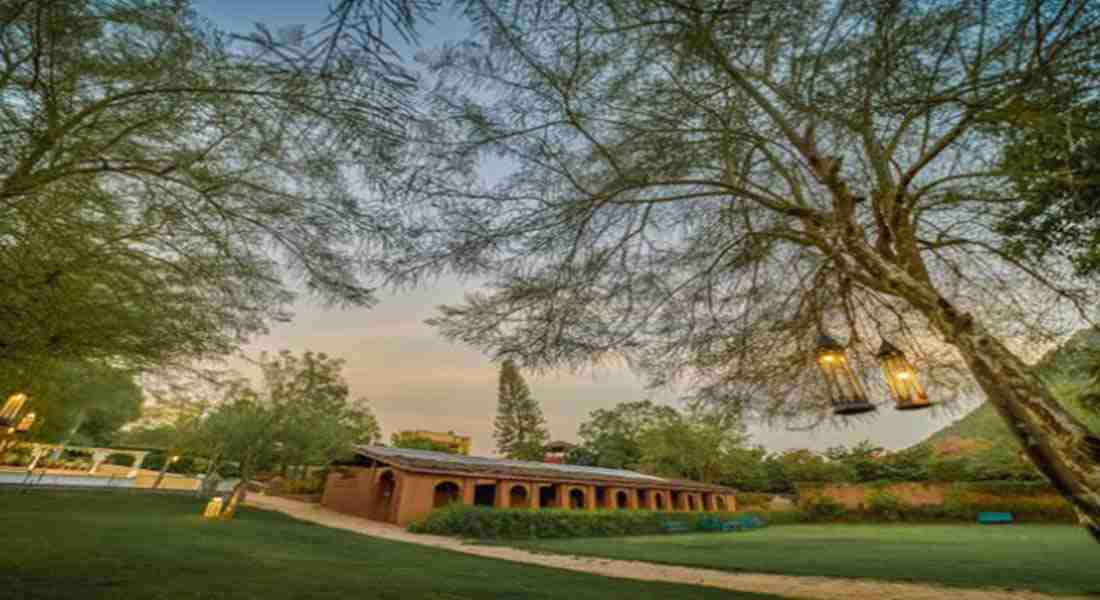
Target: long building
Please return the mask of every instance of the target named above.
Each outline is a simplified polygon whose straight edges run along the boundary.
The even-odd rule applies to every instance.
[[[341,512],[404,526],[427,515],[433,509],[453,502],[502,508],[558,508],[578,510],[610,509],[680,511],[735,511],[734,490],[728,487],[685,480],[669,479],[623,470],[467,456],[444,453],[379,446],[359,446],[353,462],[335,468],[326,481],[321,504]]]

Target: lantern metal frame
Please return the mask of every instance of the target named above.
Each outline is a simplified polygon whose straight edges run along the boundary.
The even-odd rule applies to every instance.
[[[902,351],[884,338],[877,355],[881,368],[896,409],[905,411],[929,408],[932,404],[919,381],[916,370]]]
[[[833,406],[834,415],[848,416],[876,411],[877,407],[869,402],[862,383],[851,368],[845,347],[832,337],[822,333],[818,339],[815,360],[824,379],[830,402]]]

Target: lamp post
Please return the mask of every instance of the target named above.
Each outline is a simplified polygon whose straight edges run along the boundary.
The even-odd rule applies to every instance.
[[[897,410],[916,410],[930,407],[931,403],[917,377],[916,371],[903,352],[884,339],[877,355],[885,378]]]
[[[816,362],[825,379],[830,401],[834,408],[834,413],[838,415],[854,415],[873,411],[877,408],[868,401],[862,384],[851,369],[845,348],[833,338],[823,333],[819,336],[816,352]]]

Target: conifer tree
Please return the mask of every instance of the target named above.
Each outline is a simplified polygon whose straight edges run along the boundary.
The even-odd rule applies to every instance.
[[[501,364],[498,389],[498,414],[494,423],[494,435],[499,453],[509,458],[524,460],[541,460],[543,453],[543,448],[549,436],[545,426],[545,420],[537,401],[533,398],[527,385],[513,361],[507,359]]]

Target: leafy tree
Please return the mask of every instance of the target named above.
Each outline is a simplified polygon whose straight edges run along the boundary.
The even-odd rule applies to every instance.
[[[852,467],[839,461],[830,461],[826,457],[805,449],[785,451],[773,458],[775,464],[781,468],[785,479],[793,483],[806,482],[830,482],[835,483],[852,482],[857,479],[855,471]]]
[[[729,466],[730,454],[744,444],[746,439],[741,430],[722,423],[677,415],[675,418],[661,419],[643,430],[638,438],[641,451],[639,463],[640,470],[658,475],[689,479],[704,482],[716,482],[724,477]]]
[[[350,454],[354,445],[376,442],[379,437],[378,423],[364,400],[350,398],[349,389],[342,375],[343,361],[322,353],[304,352],[300,357],[286,350],[274,355],[262,354],[259,361],[262,379],[258,390],[249,380],[239,377],[225,379],[219,383],[222,394],[220,401],[203,415],[196,428],[196,438],[203,440],[217,457],[216,463],[229,462],[236,463],[241,480],[231,495],[224,517],[232,518],[248,483],[259,471],[279,466],[318,464]]]
[[[36,363],[46,356],[119,362],[142,368],[225,354],[273,320],[284,319],[293,296],[287,278],[326,301],[355,306],[369,305],[373,296],[362,278],[372,252],[388,237],[387,227],[370,209],[367,193],[385,193],[390,170],[399,160],[410,117],[414,78],[396,62],[396,53],[376,34],[392,30],[412,40],[414,23],[435,3],[423,0],[340,1],[319,30],[258,31],[248,36],[228,36],[195,14],[187,0],[13,0],[0,6],[0,132],[7,148],[0,163],[0,362]]]
[[[585,452],[593,457],[593,466],[632,469],[638,466],[642,458],[641,436],[643,432],[658,423],[678,419],[679,413],[672,407],[657,405],[648,400],[643,401],[620,403],[609,409],[598,409],[590,412],[588,419],[579,426],[578,435]]]
[[[827,449],[825,455],[829,460],[844,463],[853,470],[856,481],[876,481],[885,478],[884,465],[881,459],[885,457],[885,451],[883,447],[872,444],[869,440],[865,440],[850,448],[836,447]]]
[[[749,417],[823,421],[832,409],[811,357],[820,330],[841,334],[857,372],[872,375],[880,334],[906,349],[936,396],[981,388],[1042,473],[1064,494],[1100,540],[1100,440],[1060,405],[1021,357],[1039,342],[1054,340],[1095,313],[1096,282],[1075,277],[1060,253],[1012,255],[996,227],[1004,209],[1027,200],[1005,197],[1012,178],[999,164],[1005,130],[1030,126],[1012,114],[1040,90],[1065,85],[1095,88],[1100,54],[1100,5],[1078,0],[1030,0],[995,4],[965,0],[872,2],[613,0],[599,3],[523,0],[502,3],[476,0],[466,5],[480,38],[443,48],[429,58],[441,80],[434,101],[440,119],[415,153],[422,166],[410,180],[409,245],[387,258],[387,269],[407,279],[445,268],[467,275],[492,275],[492,285],[432,320],[445,335],[536,368],[583,365],[621,357],[648,375],[654,385],[682,383],[699,403],[735,407]],[[504,157],[512,168],[506,177],[476,178],[479,156]],[[882,393],[881,376],[864,377]]]
[[[456,448],[444,443],[434,441],[424,437],[418,436],[411,432],[401,432],[392,434],[391,439],[391,446],[399,448],[404,448],[458,454],[459,450]]]
[[[509,458],[538,461],[544,457],[543,448],[549,439],[549,434],[545,426],[545,420],[537,401],[533,398],[527,385],[514,362],[506,359],[501,365],[498,388],[498,413],[494,423],[494,435],[499,453]]]
[[[1006,251],[1025,260],[1032,257],[1040,260],[1049,254],[1066,256],[1080,276],[1100,276],[1100,135],[1100,102],[1093,98],[1068,100],[1056,95],[1053,101],[1025,103],[1012,115],[1016,121],[1025,120],[1028,126],[1011,129],[1007,132],[1008,144],[1003,151],[1002,167],[1011,174],[1012,190],[1017,199],[1003,210],[996,229],[1005,236]]]

